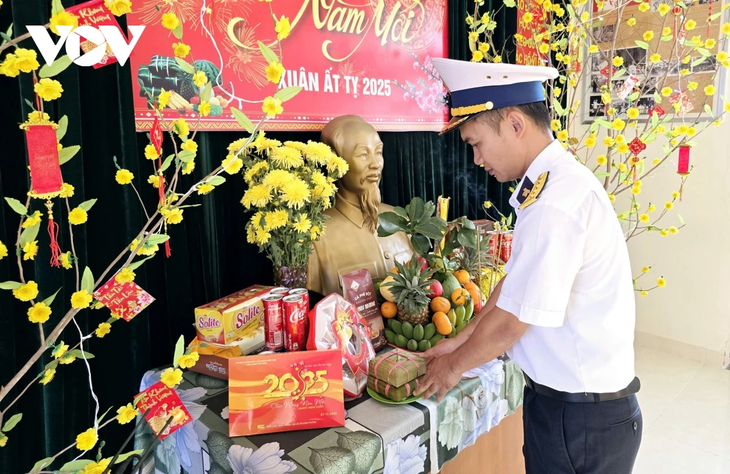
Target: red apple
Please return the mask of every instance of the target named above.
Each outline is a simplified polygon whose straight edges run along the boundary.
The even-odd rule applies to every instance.
[[[429,288],[431,290],[431,294],[427,296],[432,299],[443,295],[443,288],[441,283],[437,280],[433,280]]]
[[[418,260],[421,265],[420,270],[421,272],[425,271],[428,267],[428,263],[426,259],[423,257],[419,257]]]

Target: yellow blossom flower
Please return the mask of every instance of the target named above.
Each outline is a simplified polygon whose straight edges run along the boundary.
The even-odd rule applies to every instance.
[[[97,433],[94,428],[90,428],[84,432],[80,434],[76,438],[76,448],[82,451],[87,451],[92,449],[96,444],[98,440]]]
[[[179,43],[173,43],[173,47],[174,53],[175,56],[180,58],[183,59],[188,56],[188,55],[190,51],[190,46],[181,42]]]
[[[5,447],[9,438],[4,433],[0,433],[0,447]]]
[[[67,183],[63,183],[60,195],[61,198],[73,197],[74,193],[74,186],[71,185]]]
[[[30,280],[27,283],[18,288],[12,290],[14,297],[22,301],[26,302],[36,298],[38,294],[38,286],[34,281]]]
[[[41,221],[41,217],[44,215],[39,211],[35,211],[32,215],[28,216],[23,222],[22,224],[22,228],[27,228],[32,227],[40,223]]]
[[[199,113],[201,117],[205,117],[209,115],[210,115],[211,109],[211,105],[208,101],[203,101],[199,104],[198,109],[198,113]]]
[[[615,67],[619,67],[623,65],[624,61],[622,57],[618,56],[617,56],[613,58],[612,63]]]
[[[283,185],[282,190],[282,200],[286,203],[289,208],[298,209],[306,202],[308,202],[310,197],[310,191],[306,183],[302,180],[298,178],[294,178]]]
[[[79,207],[75,207],[68,215],[68,219],[71,224],[75,225],[79,225],[87,222],[88,217],[87,212]]]
[[[553,131],[557,131],[561,128],[561,124],[559,120],[552,120],[551,123],[551,128]]]
[[[184,175],[191,174],[193,171],[195,167],[195,162],[194,160],[190,160],[183,165],[182,172]]]
[[[243,165],[243,161],[239,158],[232,154],[230,154],[220,163],[226,173],[233,175],[238,173],[241,169]]]
[[[726,60],[728,60],[728,53],[724,51],[720,51],[716,56],[716,59],[720,62],[722,62]]]
[[[149,176],[147,182],[153,186],[155,188],[159,188],[160,182],[160,176],[154,174]]]
[[[164,88],[162,88],[158,96],[158,105],[160,109],[162,109],[166,107],[169,103],[169,102],[171,95],[171,91],[167,91],[166,92]]]
[[[192,78],[195,85],[200,88],[201,87],[205,85],[208,81],[208,77],[207,76],[204,72],[199,70],[194,73]]]
[[[652,30],[648,30],[643,33],[643,37],[644,41],[648,41],[647,42],[652,40],[654,36],[654,32]]]
[[[62,365],[68,365],[72,363],[76,360],[75,356],[70,354],[66,354],[59,359],[59,363]]]
[[[56,372],[55,369],[49,369],[45,370],[41,379],[39,383],[46,385],[54,378]]]
[[[658,287],[662,287],[666,286],[666,280],[662,277],[661,277],[657,279],[657,285]]]
[[[716,44],[716,40],[714,39],[707,39],[705,42],[705,47],[708,49],[713,49]]]
[[[135,272],[128,268],[124,268],[115,275],[115,281],[120,284],[128,283],[134,281],[136,275]]]
[[[24,251],[23,260],[34,260],[35,256],[37,255],[38,249],[36,240],[25,243],[22,250]]]
[[[662,96],[667,97],[671,95],[673,91],[671,87],[665,87],[661,89],[661,94]]]
[[[77,27],[78,27],[78,17],[66,11],[62,11],[53,15],[52,15],[50,20],[51,28],[50,28],[53,33],[60,36],[60,34],[57,28],[59,26],[71,26],[73,27],[71,31]]]
[[[594,45],[591,45],[589,48],[589,53],[593,54],[598,52],[599,50],[598,46]]]
[[[110,333],[111,324],[104,322],[102,324],[101,322],[95,331],[95,335],[99,338],[103,338],[106,335]]]
[[[528,12],[524,12],[522,16],[522,22],[526,24],[528,24],[532,22],[533,21],[533,17],[532,13]]]
[[[646,223],[650,220],[650,216],[648,214],[644,213],[645,214],[641,214],[639,217],[640,222],[645,223]],[[648,271],[648,267],[647,270],[644,272]]]
[[[599,155],[596,160],[598,165],[601,166],[603,166],[607,164],[607,159],[606,155]]]
[[[633,108],[628,109],[627,114],[628,117],[633,120],[637,119],[639,115],[639,111],[637,108],[631,107]]]
[[[645,12],[649,11],[650,7],[650,4],[646,2],[644,2],[639,5],[639,9],[641,12]]]
[[[631,191],[632,195],[637,195],[641,193],[641,187],[639,186],[632,186],[632,187]]]
[[[715,91],[715,89],[714,85],[709,85],[704,88],[704,91],[707,96],[711,96],[714,95]]]
[[[293,224],[293,228],[298,232],[303,233],[307,233],[310,229],[312,224],[306,213],[300,215],[295,223]]]
[[[52,352],[52,356],[56,359],[57,359],[63,356],[69,348],[69,345],[65,344],[64,344],[62,340],[61,342]]]
[[[182,143],[181,148],[182,150],[191,151],[189,152],[197,153],[198,148],[198,144],[195,141],[191,140],[186,140]]]
[[[615,142],[618,144],[622,144],[626,143],[625,138],[626,137],[622,134],[618,134],[615,138]]]
[[[1,240],[0,242],[0,260],[8,255],[8,250],[4,243]]]
[[[28,309],[27,313],[29,321],[33,323],[43,323],[47,322],[51,314],[51,308],[43,302],[38,302]]]
[[[469,34],[469,39],[472,41],[477,41],[479,37],[479,33],[475,31],[471,31]]]
[[[481,62],[484,58],[484,56],[482,52],[478,50],[477,50],[472,53],[472,57],[471,61],[474,62]]]
[[[611,123],[613,129],[619,131],[624,129],[625,127],[625,123],[622,119],[618,118]]]
[[[178,364],[180,368],[185,369],[193,368],[199,359],[199,355],[198,352],[192,352],[189,354],[183,355],[178,358]]]
[[[126,169],[119,169],[115,175],[115,179],[118,183],[122,185],[126,185],[131,183],[134,177],[133,173]]]
[[[688,31],[692,30],[695,28],[697,24],[695,20],[689,19],[691,20],[686,21],[685,24],[685,29]]]
[[[493,63],[501,63],[502,61],[502,60],[501,56],[495,56],[493,59]]]
[[[135,419],[139,412],[137,408],[133,407],[131,403],[128,403],[127,405],[119,407],[117,411],[117,415],[116,420],[121,424],[126,424]]]
[[[276,21],[275,27],[275,31],[277,34],[277,39],[282,40],[288,37],[291,31],[291,25],[289,20],[286,16],[282,16],[279,20]]]
[[[724,35],[730,35],[730,23],[724,23],[721,27],[721,33]]]
[[[666,210],[671,210],[673,207],[673,203],[671,202],[666,202],[664,207],[665,207]]]
[[[562,141],[566,141],[568,138],[568,133],[566,130],[562,130],[557,133],[557,138]]]
[[[162,213],[165,219],[168,224],[178,224],[182,222],[183,218],[183,209],[178,208],[174,208]]]
[[[37,60],[37,54],[35,50],[24,49],[22,48],[17,48],[14,53],[15,55],[15,66],[21,71],[25,73],[31,72],[41,67]]]
[[[614,194],[610,193],[608,193],[609,200],[612,202],[615,202],[616,198]]]
[[[658,10],[661,16],[665,16],[670,10],[670,9],[669,5],[663,3],[659,5]]]
[[[171,31],[178,27],[180,23],[178,18],[174,12],[169,12],[162,15],[161,22],[162,26],[166,29],[171,30]]]
[[[265,70],[266,76],[269,81],[275,84],[279,83],[283,74],[285,70],[284,66],[280,62],[276,61],[269,64],[268,65]]]
[[[623,143],[621,144],[619,144],[617,148],[617,152],[621,154],[624,154],[629,152],[629,148],[627,144]]]
[[[56,80],[47,78],[43,78],[34,85],[34,92],[45,101],[50,101],[60,98],[63,91],[63,88],[60,82]]]
[[[158,158],[159,154],[153,144],[147,144],[145,148],[144,153],[146,158],[150,160],[154,160]]]
[[[635,26],[637,21],[636,18],[632,17],[627,20],[627,25],[630,26]]]
[[[132,7],[131,0],[105,0],[104,2],[106,7],[116,16],[121,16],[128,13],[131,13],[132,9],[130,8]]]
[[[490,44],[488,43],[480,43],[478,47],[479,51],[483,53],[484,54],[488,53],[490,49]]]
[[[187,137],[190,131],[189,126],[187,122],[184,118],[180,118],[172,122],[173,130],[182,138]]]
[[[241,203],[249,210],[251,206],[258,207],[262,207],[269,203],[271,199],[271,192],[269,186],[265,184],[260,184],[249,188],[245,193],[241,201]]]
[[[623,163],[619,163],[618,168],[620,172],[625,173],[627,170],[627,168],[625,164]]]
[[[690,73],[689,69],[684,68],[680,70],[680,76],[684,77],[690,74]]]
[[[161,377],[161,381],[169,388],[173,388],[181,382],[183,374],[180,369],[168,368],[162,372]]]
[[[643,289],[640,293],[641,296],[646,296],[648,295],[648,291],[644,290]]]
[[[106,458],[97,462],[93,462],[85,466],[78,474],[103,474],[108,468],[112,458]]]
[[[201,184],[196,187],[197,192],[199,195],[203,195],[207,194],[213,190],[214,186],[210,184],[204,183],[205,184]]]
[[[608,136],[604,138],[603,143],[605,146],[609,147],[613,147],[615,143],[614,139],[612,137]]]
[[[661,61],[661,56],[659,53],[655,53],[651,55],[649,59],[651,63],[657,63]]]
[[[263,103],[262,110],[269,118],[273,118],[277,115],[282,113],[283,109],[281,100],[270,96],[265,98]]]
[[[596,144],[596,140],[594,136],[592,135],[590,136],[588,136],[585,140],[585,146],[588,148],[593,148]]]
[[[20,71],[17,65],[17,57],[13,53],[7,54],[4,60],[0,65],[0,74],[10,77],[15,77],[19,75]]]
[[[92,295],[87,292],[87,291],[82,289],[82,290],[73,293],[71,299],[72,307],[75,309],[84,309],[88,307],[93,299]]]

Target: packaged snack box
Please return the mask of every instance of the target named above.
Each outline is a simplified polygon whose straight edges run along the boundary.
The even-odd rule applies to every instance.
[[[272,287],[255,285],[199,307],[195,309],[195,325],[197,332],[197,338],[202,342],[224,345],[228,345],[246,338],[260,338],[263,345],[263,317],[264,311],[262,298],[268,294]],[[256,341],[250,341],[252,346],[256,346]]]

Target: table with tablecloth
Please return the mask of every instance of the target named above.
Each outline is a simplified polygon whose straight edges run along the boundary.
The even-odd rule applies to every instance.
[[[224,474],[282,474],[286,473],[343,474],[397,473],[401,474],[436,473],[447,463],[517,410],[522,402],[524,379],[522,371],[510,360],[496,359],[470,372],[437,404],[434,398],[403,405],[384,404],[369,397],[366,391],[360,398],[345,402],[346,420],[344,427],[288,432],[233,438],[228,437],[228,398],[227,381],[187,370],[178,389],[181,398],[194,420],[159,443],[143,472],[169,474]],[[146,449],[155,438],[146,423],[135,438],[135,449]],[[161,370],[146,372],[141,384],[141,391],[160,380]]]

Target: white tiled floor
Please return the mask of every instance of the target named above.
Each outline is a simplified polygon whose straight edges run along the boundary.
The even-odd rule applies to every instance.
[[[636,370],[642,386],[638,396],[644,419],[643,441],[633,474],[730,474],[730,371],[636,345]]]

